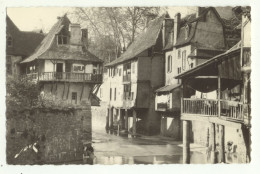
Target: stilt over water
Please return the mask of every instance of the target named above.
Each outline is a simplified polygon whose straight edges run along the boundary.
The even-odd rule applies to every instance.
[[[186,120],[183,120],[183,163],[185,164],[189,164],[190,162],[190,139],[189,135],[190,127],[190,122]]]
[[[216,163],[216,145],[215,130],[215,124],[213,123],[211,123],[210,130],[210,142],[211,150],[210,154],[211,153],[210,157],[211,161],[212,164]]]

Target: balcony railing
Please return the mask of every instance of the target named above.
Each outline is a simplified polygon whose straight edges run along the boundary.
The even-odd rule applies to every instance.
[[[224,100],[220,100],[220,115],[219,112],[218,100],[206,99],[199,99],[183,98],[182,109],[182,113],[185,114],[199,115],[206,116],[218,116],[225,117],[229,119],[239,120],[242,121],[243,119],[243,104],[239,102],[233,101]]]
[[[87,82],[102,83],[102,74],[81,73],[64,72],[46,72],[42,73],[35,73],[27,74],[26,76],[31,79],[33,80],[46,81],[70,81],[83,82]]]

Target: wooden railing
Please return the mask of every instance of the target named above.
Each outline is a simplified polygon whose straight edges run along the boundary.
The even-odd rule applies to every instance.
[[[217,116],[218,114],[218,104],[217,100],[202,99],[198,99],[184,98],[183,101],[183,113],[191,114],[208,115],[213,116]]]
[[[83,81],[90,82],[94,82],[101,83],[102,81],[102,74],[81,73],[64,72],[46,72],[42,73],[35,73],[27,74],[27,77],[34,80],[45,81],[79,81],[79,82]]]
[[[220,100],[220,114],[217,113],[219,112],[218,105],[218,100],[208,99],[199,99],[183,98],[182,103],[182,113],[185,114],[199,115],[206,116],[218,116],[225,117],[230,119],[239,120],[243,120],[243,104],[239,102],[233,101],[224,100]]]
[[[228,101],[222,100],[220,101],[221,109],[221,113],[220,115],[225,117],[237,120],[243,120],[243,104],[239,102],[233,101]]]

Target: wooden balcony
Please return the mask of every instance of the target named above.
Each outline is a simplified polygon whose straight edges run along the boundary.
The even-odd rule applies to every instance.
[[[61,81],[76,82],[80,82],[97,83],[102,83],[102,74],[81,73],[64,72],[46,72],[42,73],[36,73],[26,74],[27,78],[34,80],[45,81]]]
[[[244,121],[243,112],[243,104],[240,102],[224,100],[217,101],[219,100],[205,99],[199,99],[183,98],[182,103],[182,115],[198,116],[211,117],[219,117],[225,119],[225,120],[242,122]],[[220,105],[220,110],[219,108]]]

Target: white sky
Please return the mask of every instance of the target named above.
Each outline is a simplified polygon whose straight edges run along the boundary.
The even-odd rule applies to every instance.
[[[43,29],[44,32],[48,32],[52,26],[57,20],[57,17],[73,11],[73,8],[65,7],[67,8],[57,7],[33,7],[35,8],[29,7],[25,7],[21,8],[7,8],[7,13],[8,15],[19,29],[23,31],[31,31],[39,29]],[[175,17],[174,16],[177,12],[181,12],[183,17],[184,16],[188,14],[193,13],[194,13],[196,9],[196,7],[168,7],[168,12],[173,19]]]

